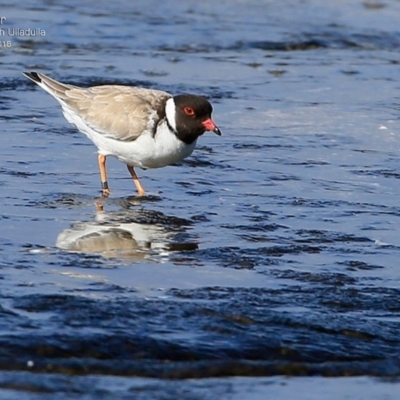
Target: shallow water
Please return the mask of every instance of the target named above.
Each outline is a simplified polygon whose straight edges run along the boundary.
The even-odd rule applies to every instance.
[[[0,105],[2,128],[0,139],[1,204],[0,219],[1,317],[0,398],[128,398],[249,399],[266,398],[336,399],[340,398],[397,399],[399,375],[400,279],[399,194],[398,76],[400,59],[399,2],[288,1],[278,5],[274,1],[163,2],[44,2],[3,2],[0,16],[8,17],[2,28],[45,29],[44,37],[11,37],[12,47],[0,49],[2,72]],[[82,86],[109,83],[137,85],[175,92],[192,92],[207,95],[214,106],[214,117],[224,135],[204,134],[192,156],[177,166],[138,172],[149,194],[138,199],[125,167],[113,159],[108,162],[112,197],[101,199],[96,152],[92,144],[64,120],[56,102],[20,74],[23,70],[39,70],[61,80]]]

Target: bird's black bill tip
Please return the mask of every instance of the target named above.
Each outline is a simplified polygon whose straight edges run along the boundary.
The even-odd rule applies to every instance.
[[[216,126],[213,130],[213,132],[219,136],[223,135],[222,134],[221,130]]]
[[[221,136],[222,134],[221,130],[217,127],[219,126],[216,126],[213,130],[213,131],[216,135]]]

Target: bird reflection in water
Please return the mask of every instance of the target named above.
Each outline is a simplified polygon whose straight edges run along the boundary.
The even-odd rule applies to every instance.
[[[113,212],[105,212],[103,202],[98,201],[96,205],[96,212],[93,221],[81,222],[74,223],[71,228],[66,229],[59,234],[56,241],[56,246],[60,249],[72,252],[95,254],[108,258],[119,258],[139,260],[147,258],[152,255],[166,256],[171,252],[197,250],[198,244],[190,239],[187,231],[191,224],[190,220],[169,216],[157,211],[143,209],[137,210],[125,210]]]

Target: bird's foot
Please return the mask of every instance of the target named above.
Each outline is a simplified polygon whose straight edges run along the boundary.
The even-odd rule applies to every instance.
[[[104,197],[108,197],[110,195],[111,191],[108,189],[102,189],[102,196]]]
[[[103,197],[107,197],[109,196],[111,192],[108,186],[108,182],[106,181],[104,182],[102,182],[102,193]]]

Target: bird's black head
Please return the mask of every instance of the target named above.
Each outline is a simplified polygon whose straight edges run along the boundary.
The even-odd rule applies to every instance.
[[[212,120],[211,115],[213,110],[211,105],[205,97],[188,94],[182,94],[173,97],[175,105],[175,132],[179,139],[188,144],[192,143],[206,131],[212,131],[218,135],[222,135],[216,124]]]

